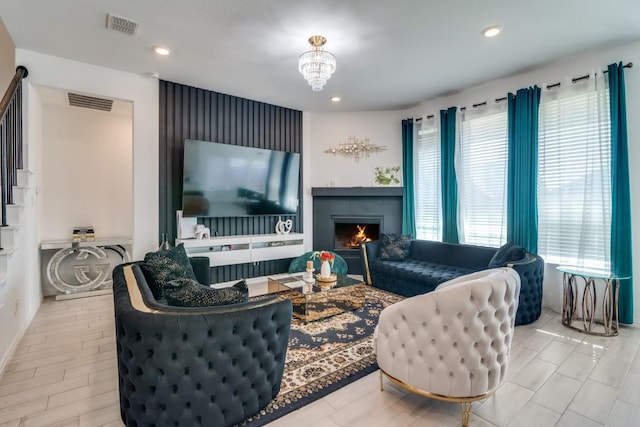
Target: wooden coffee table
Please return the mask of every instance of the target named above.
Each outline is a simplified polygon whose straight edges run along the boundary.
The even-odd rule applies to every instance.
[[[315,281],[311,283],[303,281],[303,273],[295,273],[268,277],[268,293],[277,293],[283,298],[291,299],[293,307],[293,315],[305,322],[310,322],[361,308],[365,302],[365,286],[362,281],[337,274],[335,282],[328,284]]]

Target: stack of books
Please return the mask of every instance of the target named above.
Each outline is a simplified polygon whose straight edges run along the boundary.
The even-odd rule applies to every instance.
[[[73,236],[72,238],[73,242],[91,241],[95,241],[95,232],[93,226],[81,226],[77,227],[74,227],[73,232]]]

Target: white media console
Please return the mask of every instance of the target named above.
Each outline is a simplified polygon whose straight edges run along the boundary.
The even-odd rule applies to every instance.
[[[253,263],[264,261],[298,257],[304,253],[304,238],[302,233],[291,233],[289,234],[266,234],[216,237],[201,240],[193,239],[177,239],[176,244],[183,243],[188,257],[205,256],[209,258],[211,267],[236,264]]]

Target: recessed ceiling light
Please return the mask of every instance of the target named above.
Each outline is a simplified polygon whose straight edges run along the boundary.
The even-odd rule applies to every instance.
[[[500,26],[491,26],[489,27],[484,29],[482,34],[486,37],[493,37],[499,34],[500,34],[501,30],[502,30]]]
[[[334,96],[329,99],[333,102],[338,102],[342,99],[338,96]]]
[[[154,46],[153,49],[154,52],[160,55],[165,56],[169,55],[171,51],[167,47],[161,46]]]

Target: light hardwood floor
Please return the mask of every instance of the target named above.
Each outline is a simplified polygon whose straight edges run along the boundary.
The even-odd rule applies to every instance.
[[[535,324],[516,328],[508,379],[494,396],[482,403],[475,403],[471,426],[640,426],[640,328],[623,328],[619,337],[599,338],[572,331],[561,325],[559,315],[546,310]],[[0,426],[122,426],[119,416],[112,295],[107,295],[63,301],[45,300],[0,379]],[[376,372],[274,422],[270,426],[288,427],[353,426],[460,426],[458,405],[434,401],[407,393],[385,382],[385,392],[380,392]]]

